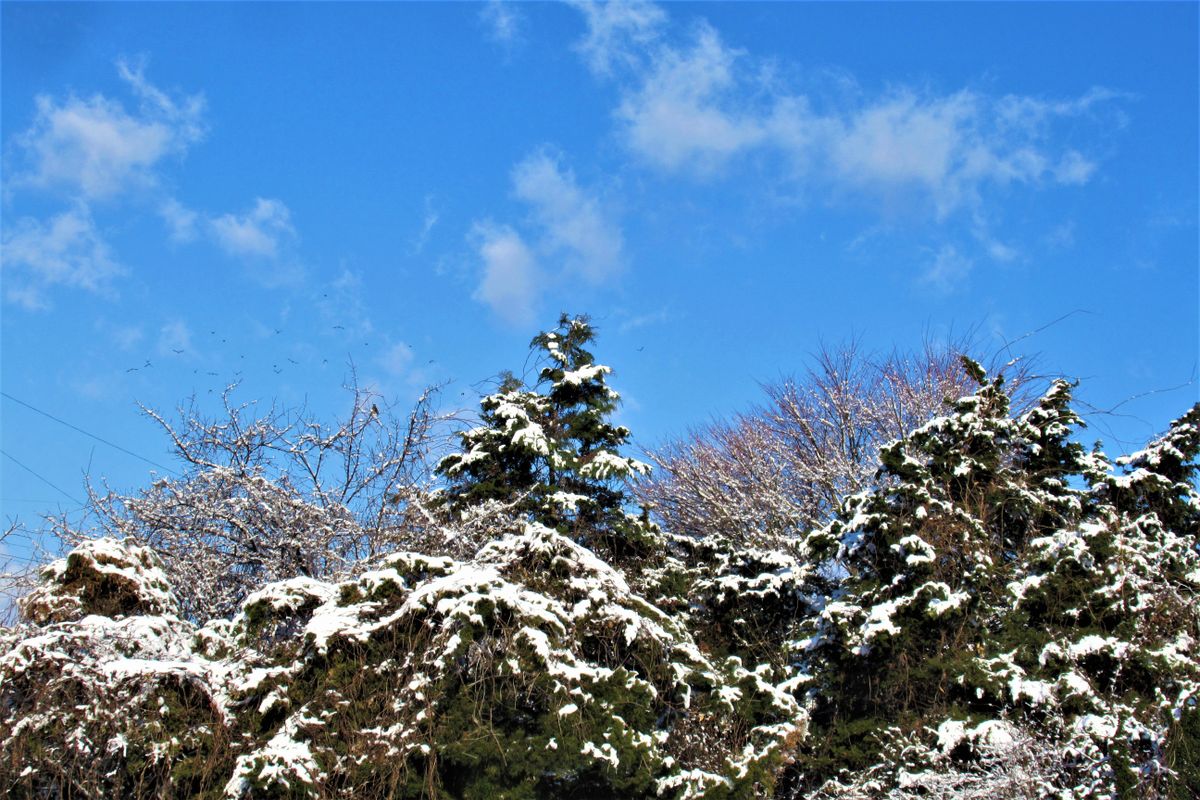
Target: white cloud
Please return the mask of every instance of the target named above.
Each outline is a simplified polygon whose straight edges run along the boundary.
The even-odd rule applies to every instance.
[[[623,13],[590,4],[578,5],[588,25],[588,34],[579,48],[589,67],[603,74],[618,53],[628,68],[619,81],[620,98],[614,113],[621,136],[630,152],[644,163],[666,171],[705,177],[751,151],[772,156],[788,169],[781,171],[793,186],[896,206],[922,208],[939,221],[961,209],[977,207],[990,187],[1080,185],[1091,179],[1098,165],[1083,152],[1059,143],[1061,130],[1070,123],[1073,137],[1090,129],[1098,132],[1122,121],[1111,103],[1122,95],[1096,87],[1075,98],[1052,100],[1017,95],[993,96],[967,88],[945,94],[911,86],[894,86],[872,96],[843,75],[809,78],[808,92],[787,84],[769,62],[728,46],[708,23],[696,25],[682,43],[665,32],[665,13],[654,7],[640,7],[639,15],[653,22],[617,24],[608,19],[625,20]],[[639,31],[639,39],[618,33]],[[1099,125],[1101,114],[1111,119]]]
[[[318,305],[322,317],[331,332],[346,337],[366,336],[374,329],[363,295],[362,279],[360,274],[344,267],[338,277],[324,287]]]
[[[122,103],[98,94],[86,99],[72,96],[60,99],[44,94],[35,98],[36,114],[32,127],[14,139],[25,164],[15,172],[14,184],[46,188],[62,187],[86,199],[109,197],[131,188],[155,185],[157,178],[154,170],[166,156],[182,154],[204,136],[204,98],[198,94],[175,101],[145,80],[142,68],[119,62],[117,71],[139,100],[138,109],[131,111]]]
[[[127,272],[115,259],[108,244],[102,238],[88,210],[80,205],[45,222],[29,218],[22,218],[4,235],[0,258],[4,279],[6,299],[30,309],[48,308],[46,293],[54,286],[77,288],[98,293],[108,292],[111,281]]]
[[[922,282],[941,292],[949,292],[960,286],[967,278],[973,266],[973,260],[959,253],[953,245],[944,245],[939,250],[933,260],[927,267],[922,276]]]
[[[994,260],[1002,262],[1010,262],[1014,260],[1019,256],[1019,252],[1011,246],[997,240],[991,239],[985,242],[988,255]]]
[[[977,208],[988,186],[1004,187],[1016,184],[1038,187],[1053,183],[1079,185],[1088,181],[1096,165],[1073,148],[1057,153],[1046,130],[1051,113],[1067,114],[1089,106],[1067,102],[1057,105],[1052,112],[1039,105],[1017,102],[1012,97],[994,98],[966,89],[944,97],[903,88],[844,113],[840,125],[830,124],[824,127],[833,134],[824,149],[818,140],[816,148],[831,153],[832,180],[873,194],[891,197],[900,192],[914,191],[931,202],[936,218],[944,219],[960,208]],[[1014,110],[1031,109],[1029,118],[1023,120]]]
[[[974,98],[967,92],[923,102],[908,90],[853,112],[840,131],[828,142],[833,168],[841,180],[867,188],[920,187],[937,197],[939,213],[959,202],[959,190],[953,177],[964,126],[978,114]]]
[[[589,0],[574,0],[570,3],[583,14],[587,23],[587,33],[575,47],[592,71],[600,76],[610,74],[615,66],[632,66],[640,62],[642,49],[657,38],[659,30],[668,17],[658,6],[648,2],[593,2]]]
[[[544,149],[532,153],[513,168],[511,176],[514,195],[529,206],[532,235],[529,241],[513,227],[488,221],[477,222],[470,233],[483,267],[482,279],[473,296],[512,324],[525,324],[532,320],[538,300],[545,293],[548,283],[560,284],[563,278],[574,278],[593,285],[602,284],[618,275],[624,267],[623,237],[619,227],[605,212],[599,198],[580,187],[573,172],[562,164],[560,158]],[[538,255],[561,267],[549,273],[540,268]]]
[[[644,314],[631,317],[621,322],[618,327],[619,332],[623,334],[629,333],[638,329],[649,326],[663,323],[668,321],[670,317],[666,309],[664,308],[651,313]]]
[[[191,332],[186,323],[181,320],[174,320],[163,325],[160,329],[156,348],[159,355],[165,356],[178,355],[184,355],[192,350]]]
[[[482,280],[473,297],[487,305],[504,320],[515,325],[525,325],[533,320],[536,302],[541,289],[541,281],[535,256],[519,234],[510,227],[487,221],[475,224],[472,232],[484,270]]]
[[[515,3],[501,0],[489,0],[480,11],[479,18],[482,24],[486,27],[489,37],[495,42],[507,48],[513,48],[520,40],[524,19]]]
[[[1061,183],[1079,185],[1086,184],[1096,169],[1097,165],[1077,151],[1069,149],[1054,168],[1053,173],[1056,180]]]
[[[167,225],[169,238],[174,242],[183,243],[195,240],[197,233],[198,214],[185,206],[176,199],[169,198],[160,204],[158,212]]]
[[[434,206],[433,197],[427,195],[424,199],[424,213],[422,219],[421,230],[412,242],[412,253],[416,255],[421,253],[428,242],[429,237],[433,229],[440,220],[440,214]]]
[[[1074,221],[1069,220],[1054,227],[1044,238],[1047,245],[1056,249],[1068,249],[1074,247],[1076,234]]]
[[[111,330],[111,337],[114,343],[121,349],[126,351],[130,350],[142,340],[143,336],[143,332],[140,326],[118,326]]]
[[[552,253],[562,255],[568,268],[595,285],[609,279],[621,270],[623,240],[619,228],[602,212],[598,201],[581,190],[572,171],[563,168],[558,159],[543,151],[529,156],[513,169],[512,180],[516,196],[531,206],[534,218],[544,231],[543,247]]]
[[[254,207],[244,215],[225,214],[210,221],[211,231],[217,242],[228,254],[241,257],[273,258],[278,257],[282,242],[294,238],[295,232],[290,221],[290,213],[285,204],[275,199],[256,198]]]
[[[625,126],[625,132],[630,149],[652,163],[669,170],[690,166],[706,171],[721,163],[735,153],[760,143],[765,137],[763,121],[721,107],[721,101],[737,88],[733,70],[739,53],[724,46],[715,30],[704,24],[699,29],[694,46],[684,53],[667,47],[658,52],[648,73],[644,75],[640,87],[626,96],[616,113]]]
[[[406,374],[411,366],[414,356],[412,349],[407,343],[399,342],[388,348],[379,359],[380,366],[392,377],[400,377]]]

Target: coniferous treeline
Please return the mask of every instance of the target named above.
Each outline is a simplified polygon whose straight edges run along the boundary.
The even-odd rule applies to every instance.
[[[362,394],[346,424],[326,429],[280,416],[205,423],[170,431],[190,469],[133,497],[99,496],[101,530],[57,530],[75,547],[41,572],[41,584],[22,600],[20,623],[0,631],[0,786],[12,797],[370,797],[1192,798],[1200,791],[1200,493],[1200,404],[1142,450],[1116,462],[1082,446],[1069,383],[1057,380],[1014,410],[1005,377],[941,358],[928,381],[829,383],[809,396],[779,394],[799,456],[779,455],[784,436],[745,424],[726,443],[769,442],[770,448],[674,450],[654,458],[667,472],[629,490],[649,467],[623,453],[631,432],[610,422],[619,399],[590,351],[595,333],[587,319],[566,317],[531,343],[541,365],[532,387],[510,375],[482,402],[478,425],[458,432],[455,451],[435,461],[429,406],[394,425]],[[848,402],[857,386],[875,386],[882,404]],[[913,390],[953,393],[940,406]]]

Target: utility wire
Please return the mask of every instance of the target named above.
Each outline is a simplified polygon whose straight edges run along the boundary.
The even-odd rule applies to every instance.
[[[0,395],[44,416],[56,422],[126,454],[171,473],[172,469],[136,453],[72,424],[17,398],[6,392],[0,391]]]
[[[4,450],[0,448],[0,453],[11,460],[20,467],[28,472],[78,505],[83,506],[84,504],[76,498],[71,495],[31,468],[26,465]]]
[[[9,562],[18,562],[30,565],[37,565],[46,563],[45,560],[26,557],[12,554],[5,553],[0,555],[0,565]],[[0,572],[0,577],[4,574]]]

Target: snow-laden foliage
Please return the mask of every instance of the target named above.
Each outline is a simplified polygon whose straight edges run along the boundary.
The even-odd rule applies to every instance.
[[[796,644],[812,713],[812,737],[793,774],[801,793],[818,790],[830,796],[899,796],[926,781],[943,793],[959,779],[946,772],[944,755],[956,764],[953,774],[987,775],[998,747],[987,738],[965,744],[934,735],[957,726],[1014,725],[1043,752],[1059,753],[1031,772],[1021,795],[1087,798],[1172,796],[1195,784],[1197,712],[1200,560],[1194,537],[1163,525],[1162,518],[1184,519],[1194,507],[1195,451],[1163,443],[1187,441],[1195,410],[1145,453],[1175,451],[1181,466],[1171,480],[1146,468],[1157,459],[1140,454],[1129,460],[1134,472],[1113,476],[1098,453],[1088,456],[1068,437],[1080,419],[1070,410],[1070,386],[1058,380],[1031,410],[1014,419],[999,378],[988,379],[972,364],[981,386],[942,415],[881,451],[889,481],[882,489],[849,497],[836,520],[809,536],[805,546],[814,558],[834,558],[847,575]],[[909,743],[896,750],[897,735]]]
[[[436,468],[449,482],[441,499],[454,512],[463,512],[484,500],[506,503],[531,520],[553,527],[613,561],[640,562],[656,550],[660,540],[645,514],[628,513],[625,483],[650,471],[648,465],[620,453],[631,432],[608,421],[619,400],[619,394],[606,384],[612,368],[596,363],[588,347],[596,334],[587,318],[563,315],[556,329],[542,333],[531,341],[531,353],[540,365],[536,386],[528,390],[518,378],[508,374],[497,392],[481,399],[481,424],[459,434],[462,451],[445,456]]]
[[[385,492],[379,499],[336,498],[258,468],[255,433],[244,431],[189,451],[207,464],[179,481],[162,481],[107,519],[107,532],[41,569],[39,585],[21,600],[21,623],[0,632],[0,790],[11,797],[404,798],[939,798],[1194,799],[1200,785],[1200,404],[1142,450],[1115,462],[1078,444],[1071,385],[1059,380],[1015,414],[1005,381],[963,361],[975,388],[879,449],[879,473],[839,501],[834,517],[807,530],[774,527],[781,517],[752,506],[729,516],[749,526],[661,529],[628,510],[626,482],[644,470],[619,451],[629,432],[607,422],[617,397],[584,347],[593,335],[586,321],[564,317],[558,329],[533,340],[543,363],[536,392],[511,381],[483,401],[480,425],[461,434],[462,451],[440,461],[445,489],[428,505],[379,488],[370,469],[351,484]],[[220,443],[248,442],[248,460],[226,463],[203,454]],[[421,515],[393,537],[392,504]],[[226,576],[203,559],[207,547],[225,559]],[[267,552],[246,573],[236,569],[257,547]],[[356,435],[377,424],[371,408]]]
[[[231,666],[198,660],[193,652],[195,626],[178,616],[179,608],[157,557],[146,548],[109,538],[82,544],[42,571],[43,584],[21,601],[28,623],[0,633],[0,785],[9,797],[121,797],[192,796],[214,788],[212,768],[227,753],[229,710],[221,689],[224,674]]]
[[[0,725],[4,750],[0,781],[15,797],[80,793],[92,796],[484,797],[612,797],[769,796],[778,766],[803,730],[804,718],[793,697],[777,688],[778,671],[705,655],[682,626],[632,592],[621,575],[580,545],[542,525],[526,524],[489,543],[469,562],[405,553],[388,556],[373,569],[338,585],[302,577],[269,585],[248,597],[237,617],[198,629],[161,605],[162,575],[136,546],[107,541],[72,552],[67,561],[121,564],[122,591],[146,602],[79,608],[66,620],[7,631],[0,680],[8,721]],[[107,572],[48,568],[40,598],[101,595],[81,588],[81,581],[104,583]]]
[[[149,548],[122,544],[109,537],[84,542],[66,557],[55,560],[41,570],[42,584],[20,601],[23,617],[40,624],[73,621],[89,615],[120,617],[136,614],[146,615],[179,614],[179,608],[157,554]]]

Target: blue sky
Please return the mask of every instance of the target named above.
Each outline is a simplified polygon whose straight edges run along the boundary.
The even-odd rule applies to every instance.
[[[237,377],[241,396],[307,404],[330,417],[344,409],[341,385],[352,360],[362,380],[407,403],[430,381],[449,381],[444,406],[471,405],[483,380],[506,368],[521,370],[529,339],[564,311],[591,313],[601,331],[597,350],[627,400],[620,415],[643,446],[759,400],[759,384],[799,370],[816,347],[857,337],[869,348],[908,347],[973,331],[984,357],[1064,316],[1015,345],[1048,372],[1082,379],[1079,396],[1096,409],[1120,409],[1088,418],[1113,452],[1153,434],[1196,399],[1198,332],[1197,4],[276,4],[30,4],[2,3],[3,392],[168,467],[165,442],[134,403],[169,409],[193,393],[203,405]],[[2,516],[35,522],[38,514],[74,504],[16,462],[78,499],[85,469],[125,490],[144,484],[151,466],[3,398]]]

